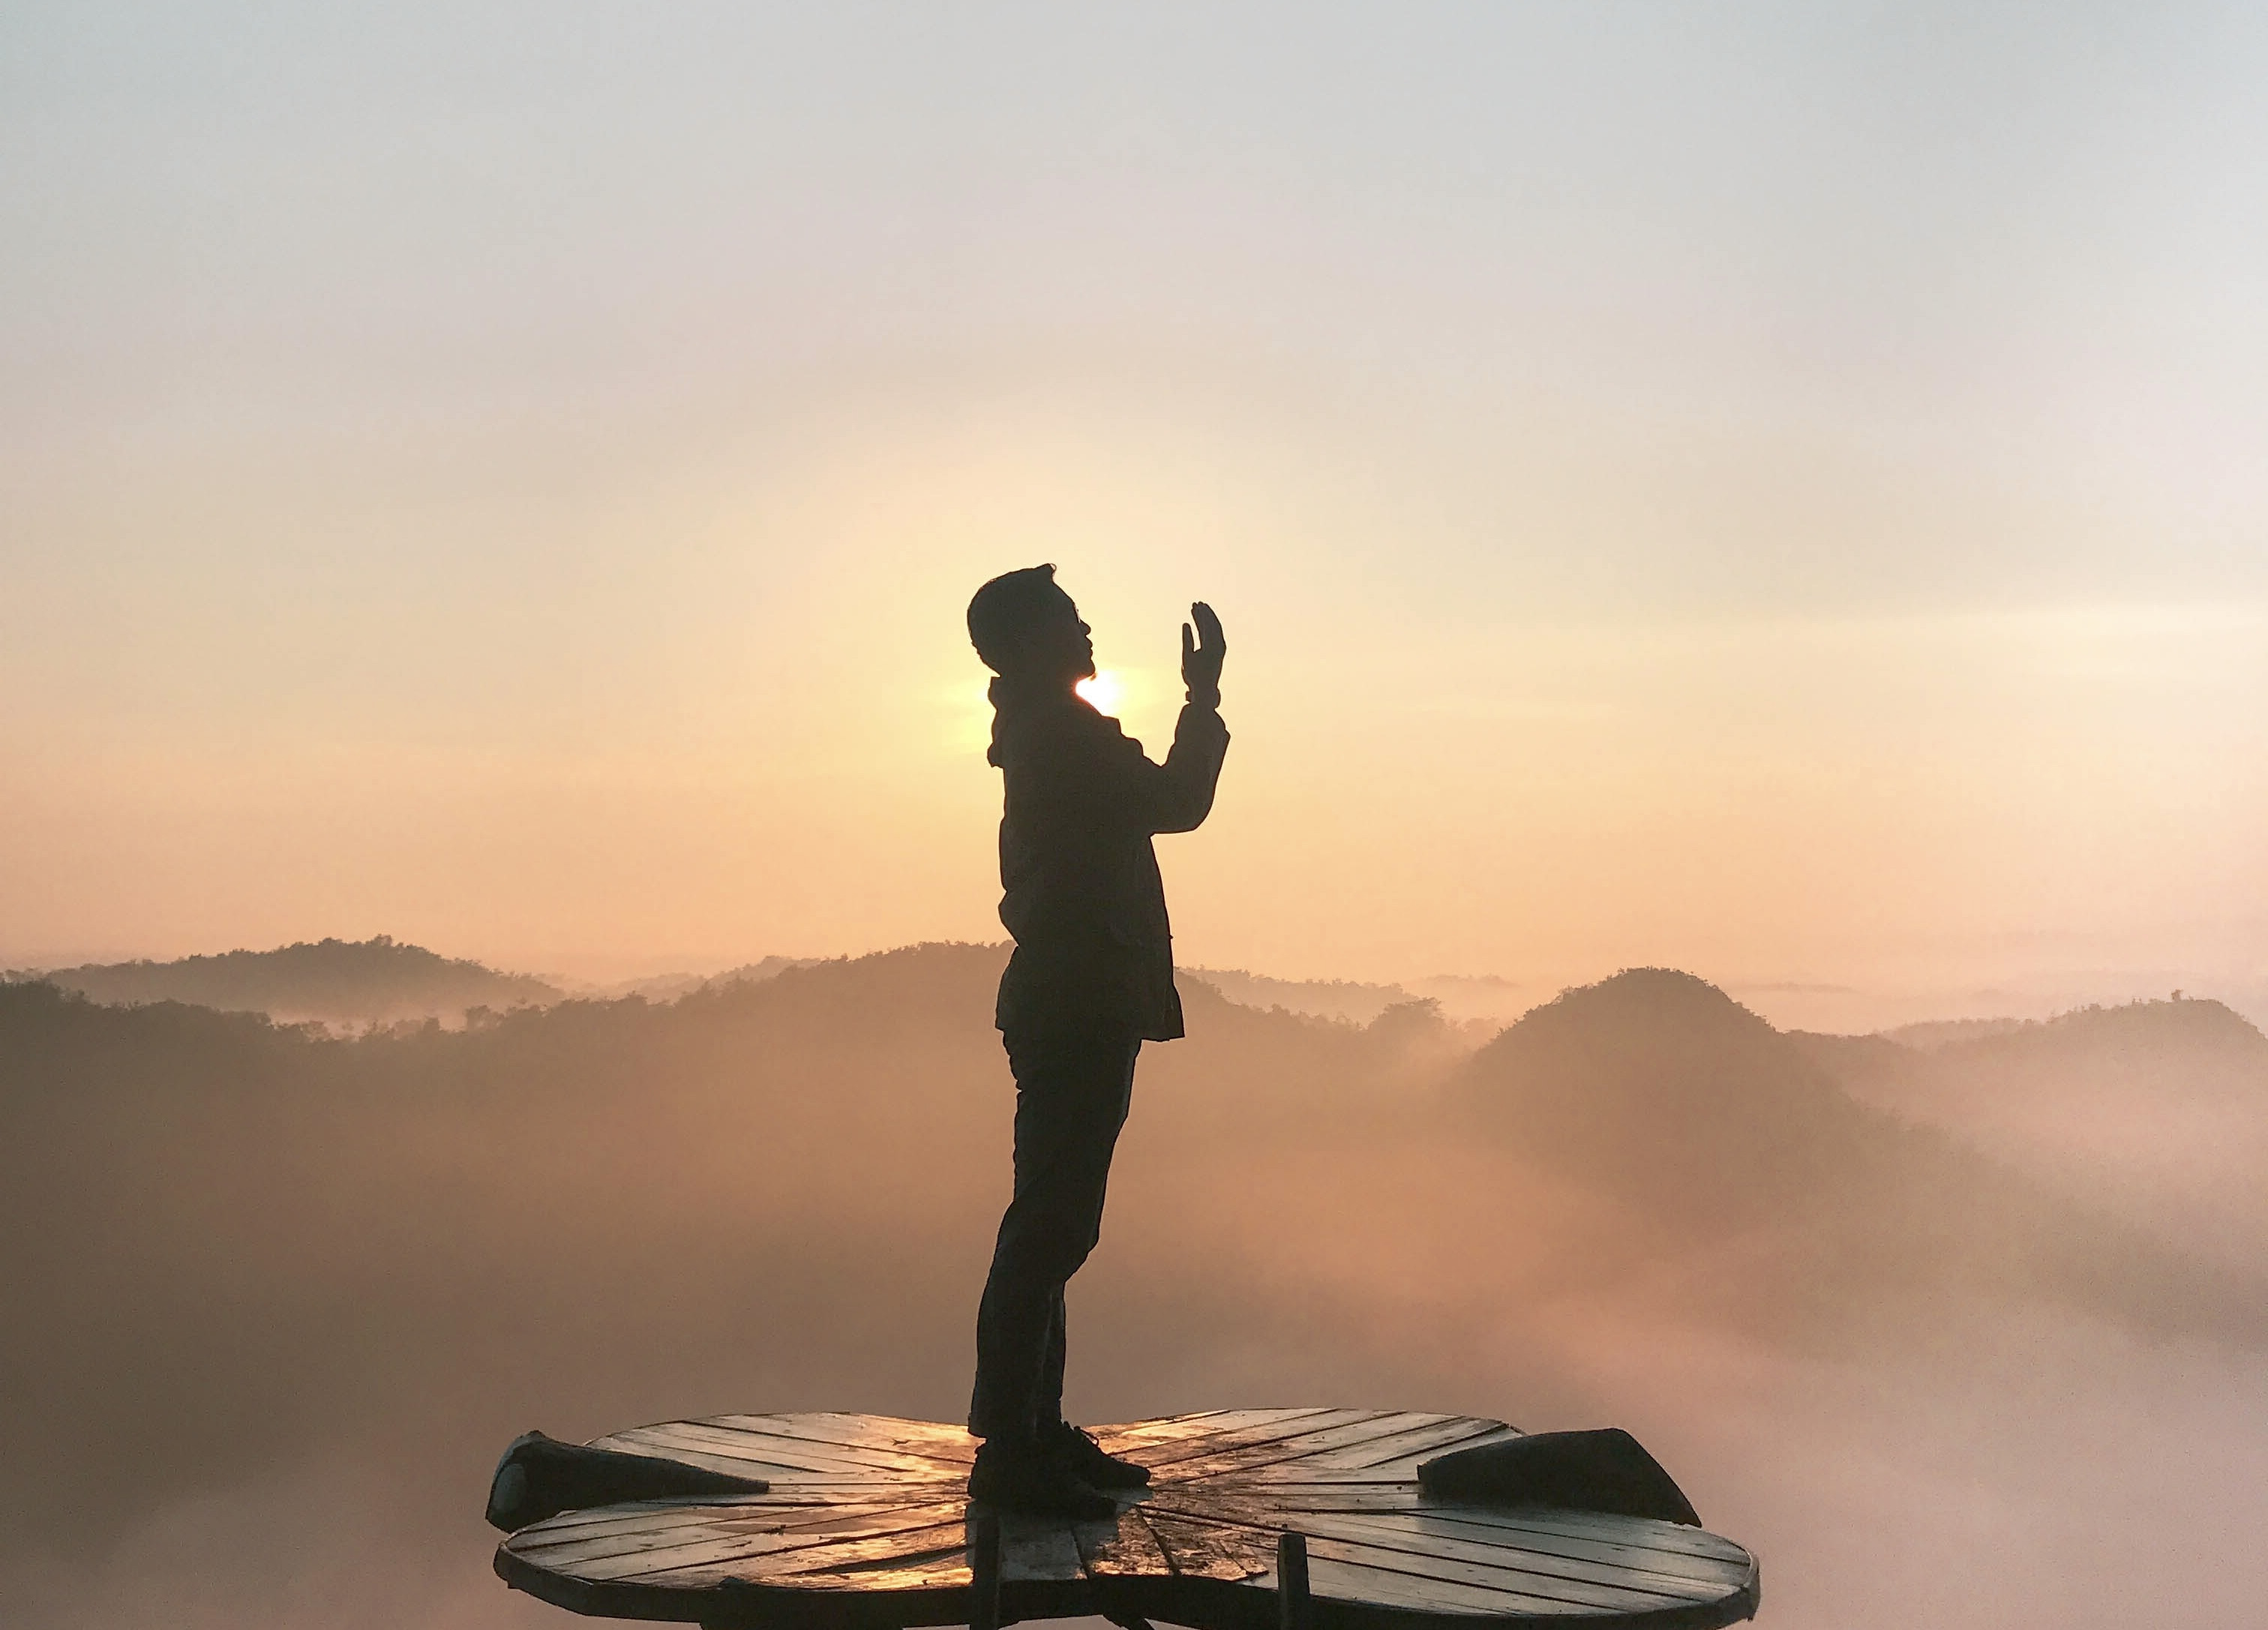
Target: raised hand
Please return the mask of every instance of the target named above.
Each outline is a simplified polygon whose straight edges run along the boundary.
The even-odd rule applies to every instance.
[[[1220,620],[1208,603],[1197,602],[1190,607],[1195,627],[1186,621],[1182,628],[1182,670],[1189,701],[1216,708],[1220,701],[1219,679],[1226,648]]]

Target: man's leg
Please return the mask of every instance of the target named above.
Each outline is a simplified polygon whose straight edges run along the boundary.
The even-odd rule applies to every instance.
[[[1066,1311],[1064,1290],[1059,1286],[1052,1300],[1040,1372],[1035,1390],[1034,1414],[1039,1428],[1044,1432],[1051,1424],[1061,1420],[1061,1401],[1066,1356]]]
[[[969,1425],[978,1436],[1029,1442],[1059,1416],[1063,1355],[1062,1289],[1097,1243],[1112,1153],[1127,1113],[1138,1040],[1108,1033],[1068,1032],[1005,1039],[1019,1090],[1015,1125],[1014,1196],[1004,1215],[978,1318],[978,1362]]]

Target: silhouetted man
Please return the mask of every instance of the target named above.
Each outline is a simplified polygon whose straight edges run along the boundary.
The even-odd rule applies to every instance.
[[[1195,829],[1209,813],[1229,737],[1218,712],[1225,641],[1212,609],[1199,602],[1182,632],[1187,700],[1163,766],[1074,691],[1095,670],[1090,630],[1048,565],[996,577],[976,594],[967,613],[971,641],[996,677],[989,691],[997,712],[989,760],[1005,772],[1001,919],[1016,943],[999,988],[997,1017],[1017,1085],[1013,1198],[1003,1218],[977,1322],[977,1367],[968,1428],[983,1439],[968,1486],[973,1496],[1005,1508],[1075,1516],[1108,1516],[1115,1508],[1103,1489],[1141,1487],[1149,1472],[1110,1456],[1060,1413],[1065,1352],[1064,1287],[1097,1243],[1114,1146],[1127,1114],[1140,1043],[1182,1036],[1182,1012],[1174,984],[1168,920],[1152,835]]]

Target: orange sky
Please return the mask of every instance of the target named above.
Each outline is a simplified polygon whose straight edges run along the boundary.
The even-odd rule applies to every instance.
[[[11,19],[0,114],[1,291],[0,958],[15,964],[383,933],[527,968],[600,973],[997,934],[981,674],[958,629],[968,591],[1005,567],[1056,560],[1124,688],[1128,726],[1163,749],[1179,618],[1200,595],[1226,620],[1232,756],[1214,820],[1163,846],[1185,960],[1301,975],[1494,971],[1546,983],[1659,960],[1725,980],[1939,988],[1995,982],[2268,981],[2268,409],[2257,210],[2268,37],[2247,14],[1819,18],[1746,6],[1630,16],[1575,7],[1426,11],[1404,26],[1291,13],[843,12],[794,19],[689,7],[662,25],[600,12],[536,40],[499,11],[326,23],[213,11],[126,30],[78,8]]]

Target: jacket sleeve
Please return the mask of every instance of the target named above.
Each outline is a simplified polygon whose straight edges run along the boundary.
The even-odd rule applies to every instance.
[[[1198,826],[1211,811],[1230,735],[1215,708],[1192,703],[1183,707],[1177,722],[1174,742],[1162,766],[1148,760],[1138,743],[1122,738],[1111,768],[1109,793],[1124,816],[1149,833],[1188,832]]]

